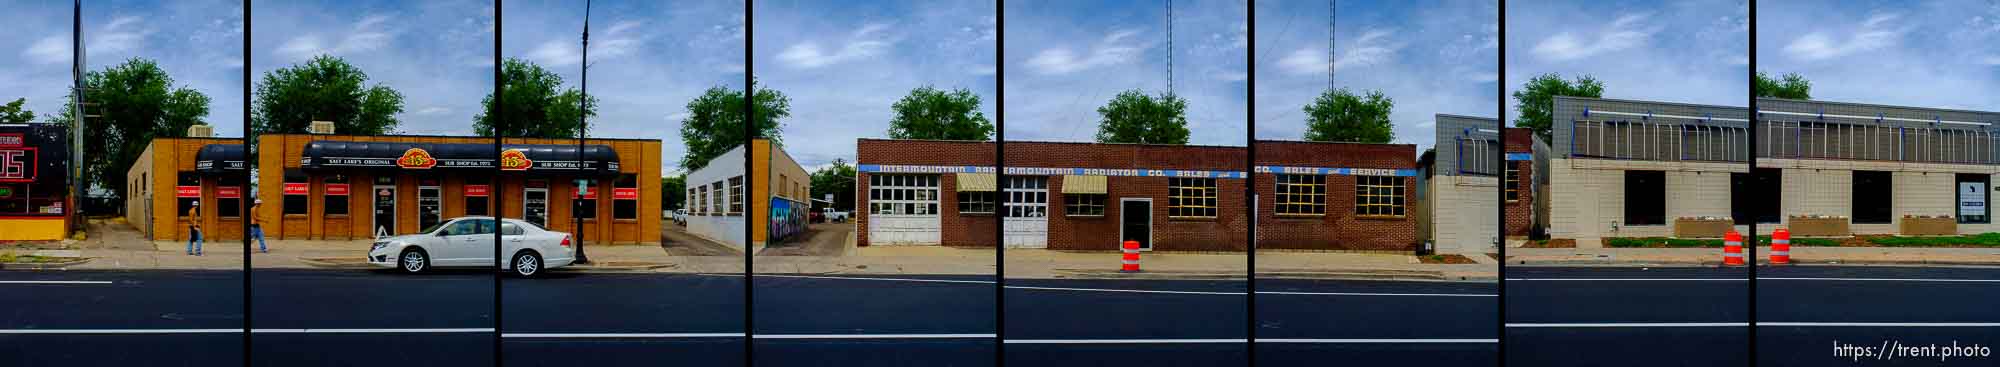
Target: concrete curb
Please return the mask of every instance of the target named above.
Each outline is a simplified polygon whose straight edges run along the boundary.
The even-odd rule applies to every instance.
[[[341,269],[374,269],[377,268],[360,259],[336,258],[297,258],[300,262],[310,266],[318,268]]]
[[[1558,267],[1590,266],[1613,267],[1722,267],[1721,261],[1648,261],[1626,260],[1603,260],[1593,259],[1591,260],[1554,260],[1522,261],[1518,260],[1505,263],[1506,266],[1526,266],[1533,267],[1537,266]]]
[[[1919,266],[2000,266],[2000,260],[1987,261],[1975,260],[1861,260],[1827,259],[1801,260],[1795,259],[1792,264],[1781,264],[1775,266],[1789,266],[1793,265],[1810,266],[1870,265]],[[1772,265],[1767,260],[1757,262],[1759,266]]]
[[[90,262],[93,258],[76,258],[76,259],[58,262],[24,263],[0,263],[0,270],[63,270],[70,266],[78,265]]]

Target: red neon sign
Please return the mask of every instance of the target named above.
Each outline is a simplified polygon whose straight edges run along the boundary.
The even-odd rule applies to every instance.
[[[613,196],[614,200],[634,200],[638,199],[639,195],[637,188],[615,188]]]
[[[33,182],[38,175],[39,166],[37,160],[39,151],[34,147],[13,147],[11,148],[0,149],[0,182]],[[0,136],[0,145],[5,145],[4,136]]]
[[[465,196],[472,197],[485,197],[489,195],[490,187],[489,185],[465,185],[463,191]]]
[[[349,195],[349,184],[325,184],[324,190],[326,195],[341,196]]]
[[[241,198],[241,187],[217,187],[217,198]]]
[[[201,186],[176,186],[175,195],[178,198],[201,198]]]
[[[305,195],[309,194],[309,185],[306,183],[284,183],[283,188],[283,195]]]

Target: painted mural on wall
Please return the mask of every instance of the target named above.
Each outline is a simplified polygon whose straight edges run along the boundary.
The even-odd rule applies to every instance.
[[[804,232],[808,224],[809,205],[783,198],[774,197],[771,201],[771,209],[769,215],[769,222],[768,234],[771,242],[779,242],[789,240],[795,235]]]

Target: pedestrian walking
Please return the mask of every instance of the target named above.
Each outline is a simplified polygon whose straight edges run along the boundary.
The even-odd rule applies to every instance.
[[[259,253],[268,253],[268,249],[266,245],[261,227],[262,222],[260,212],[262,201],[260,199],[254,201],[250,210],[251,222],[249,226],[248,235],[255,239],[258,243]]]
[[[190,240],[187,251],[187,255],[200,256],[202,252],[202,247],[203,241],[201,223],[202,219],[198,200],[192,204],[186,216],[189,218]]]

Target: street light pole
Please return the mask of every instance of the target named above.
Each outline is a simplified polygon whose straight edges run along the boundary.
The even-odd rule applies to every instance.
[[[579,100],[579,120],[577,146],[577,153],[578,173],[584,173],[582,168],[585,148],[584,140],[587,136],[587,118],[589,114],[589,108],[587,88],[588,56],[588,44],[589,36],[588,27],[590,8],[590,2],[586,0],[586,13],[582,35],[582,43],[581,84],[582,96]],[[584,250],[584,232],[582,216],[571,213],[576,225],[576,262],[588,264],[589,260]],[[591,186],[578,186],[578,196],[589,191]],[[580,185],[595,184],[588,179],[577,179],[576,184]]]

